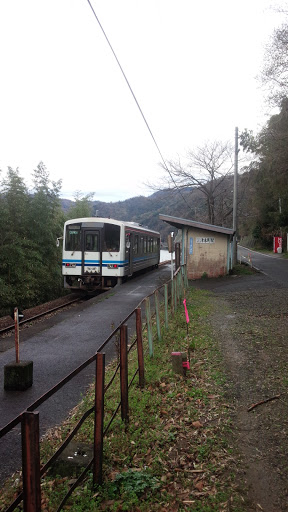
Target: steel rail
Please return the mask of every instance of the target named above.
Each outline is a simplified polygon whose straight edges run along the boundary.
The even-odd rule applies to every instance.
[[[82,298],[83,297],[79,297],[79,298],[71,300],[71,301],[61,305],[51,308],[36,315],[30,317],[26,319],[19,321],[19,326],[49,314],[50,313],[56,311],[72,304],[76,302],[79,302]],[[7,332],[14,329],[15,328],[14,324],[12,324],[4,328],[0,329],[0,334]]]

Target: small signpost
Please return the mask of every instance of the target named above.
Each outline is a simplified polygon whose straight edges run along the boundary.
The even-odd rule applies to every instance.
[[[24,316],[22,312],[16,307],[15,307],[11,316],[14,320],[15,330],[15,363],[14,361],[5,365],[4,368],[4,389],[8,391],[13,390],[25,390],[32,386],[33,380],[33,361],[20,361],[19,327],[19,319],[22,319]]]

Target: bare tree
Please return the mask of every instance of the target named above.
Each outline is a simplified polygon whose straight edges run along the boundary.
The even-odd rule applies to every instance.
[[[270,9],[283,15],[283,21],[282,25],[275,29],[266,45],[262,70],[259,79],[267,90],[268,94],[268,102],[273,106],[278,106],[284,98],[288,96],[288,4],[287,2],[283,4],[270,6]]]
[[[261,75],[261,82],[267,89],[269,102],[273,105],[279,105],[279,104],[283,98],[288,96],[288,24],[283,24],[282,26],[274,30],[273,34],[270,41],[266,46],[264,58],[264,63]]]
[[[204,194],[206,202],[208,223],[215,224],[216,212],[218,202],[221,198],[222,218],[223,220],[223,205],[227,202],[223,199],[227,196],[227,191],[223,181],[232,173],[233,167],[233,148],[229,142],[224,143],[219,141],[212,142],[207,142],[202,146],[196,147],[195,150],[189,150],[187,154],[187,160],[184,166],[179,158],[178,161],[169,161],[165,167],[162,163],[162,168],[166,171],[165,176],[168,188],[183,190],[189,188],[197,188]]]

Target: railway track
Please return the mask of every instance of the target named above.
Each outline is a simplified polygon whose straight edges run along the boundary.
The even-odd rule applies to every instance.
[[[55,312],[75,303],[80,302],[87,299],[87,295],[76,296],[76,298],[74,293],[72,298],[67,301],[59,299],[31,309],[24,312],[24,319],[19,322],[20,328],[23,324],[30,323],[40,318]],[[0,320],[0,335],[7,333],[15,328],[14,323],[11,317],[5,317]],[[7,324],[8,321],[10,324],[2,326],[3,324]],[[59,300],[62,302],[59,304]]]

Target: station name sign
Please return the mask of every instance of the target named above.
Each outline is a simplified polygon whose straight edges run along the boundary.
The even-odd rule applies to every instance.
[[[207,244],[215,243],[215,237],[196,237],[196,243],[200,243],[204,244],[207,243],[205,244],[209,243]]]

